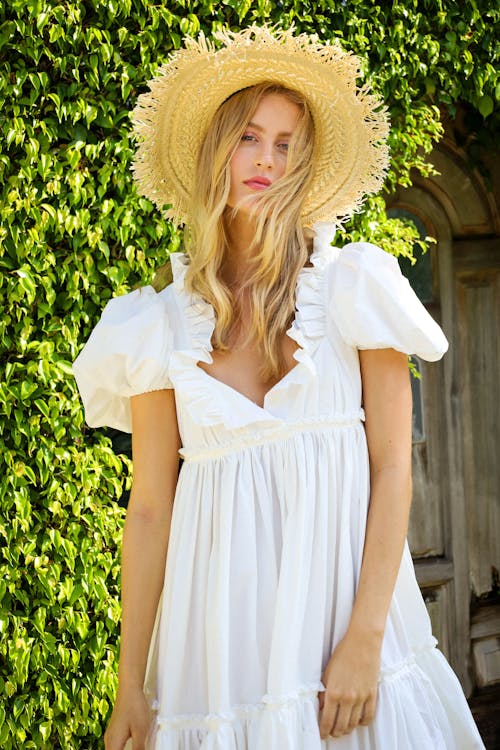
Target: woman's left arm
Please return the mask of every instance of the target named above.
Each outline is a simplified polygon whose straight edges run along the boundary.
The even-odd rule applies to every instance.
[[[356,596],[349,625],[345,636],[335,649],[321,678],[326,689],[320,696],[320,732],[323,739],[330,735],[341,736],[350,732],[359,724],[366,725],[374,719],[380,664],[380,656],[386,620],[400,565],[407,532],[411,495],[411,450],[412,400],[407,356],[392,349],[359,351],[363,389],[363,401],[366,418],[365,424],[370,462],[370,501],[362,563]]]

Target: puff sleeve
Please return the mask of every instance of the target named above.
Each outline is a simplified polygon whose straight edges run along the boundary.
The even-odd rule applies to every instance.
[[[443,332],[424,307],[401,272],[396,258],[371,243],[357,242],[344,247],[333,266],[331,284],[330,311],[344,340],[350,345],[359,349],[393,348],[409,355],[414,354],[428,361],[435,361],[441,358],[448,348],[448,342]]]
[[[132,432],[129,397],[157,389],[174,388],[168,376],[169,356],[173,348],[173,335],[169,324],[165,301],[150,285],[109,301],[83,349],[73,364],[73,371],[84,405],[87,424],[92,427],[110,426],[126,432]]]

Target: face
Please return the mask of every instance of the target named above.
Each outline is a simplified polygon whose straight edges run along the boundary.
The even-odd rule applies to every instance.
[[[285,173],[287,159],[288,145],[299,120],[301,112],[299,106],[289,100],[283,94],[271,93],[263,97],[254,112],[230,161],[230,191],[227,204],[233,208],[244,196],[257,195],[264,191]],[[241,210],[245,211],[250,209],[250,204],[245,204]]]

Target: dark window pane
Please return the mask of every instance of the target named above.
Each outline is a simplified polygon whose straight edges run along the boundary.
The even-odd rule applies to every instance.
[[[413,266],[407,258],[402,257],[398,259],[400,266],[402,272],[409,281],[416,294],[423,303],[428,303],[433,302],[432,276],[429,250],[424,254],[418,245],[414,247],[414,257],[418,260]],[[392,218],[398,218],[411,220],[415,225],[420,236],[423,240],[428,234],[425,225],[420,218],[411,212],[405,209],[396,207],[388,210],[387,215]]]
[[[424,415],[423,404],[422,379],[411,374],[411,381],[413,408],[412,419],[412,443],[424,442],[426,438],[425,433]],[[421,374],[421,364],[418,357],[413,356],[412,360],[416,370]]]

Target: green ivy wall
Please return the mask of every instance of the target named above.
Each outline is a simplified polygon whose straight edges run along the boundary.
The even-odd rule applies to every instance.
[[[456,102],[464,101],[476,127],[476,162],[498,125],[498,49],[498,11],[491,2],[445,2],[421,0],[376,4],[367,0],[308,2],[229,0],[221,2],[121,0],[87,1],[11,0],[0,7],[0,339],[1,343],[0,408],[0,736],[0,748],[91,750],[99,747],[114,693],[119,614],[119,543],[124,512],[116,501],[129,477],[127,460],[114,454],[104,433],[86,428],[70,366],[108,299],[150,281],[155,267],[179,246],[180,238],[145,199],[138,197],[132,184],[129,112],[145,84],[171,49],[180,46],[182,37],[228,25],[236,29],[255,21],[276,21],[330,39],[336,37],[363,57],[372,86],[386,98],[392,116],[392,169],[387,185],[408,184],[412,167],[426,174],[425,156],[441,133],[440,108],[453,114]],[[413,227],[385,218],[383,198],[370,200],[366,212],[344,228],[345,237],[367,237],[397,254],[410,254],[416,233]]]

